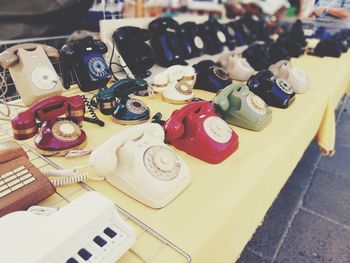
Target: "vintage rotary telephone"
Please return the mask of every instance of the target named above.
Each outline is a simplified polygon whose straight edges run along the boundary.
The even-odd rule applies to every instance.
[[[197,101],[189,104],[173,112],[170,118],[164,123],[165,135],[165,140],[170,143],[175,147],[197,158],[210,163],[216,164],[221,162],[231,155],[238,147],[238,135],[231,129],[229,125],[216,114],[214,106],[210,102],[204,101]]]
[[[230,22],[224,25],[224,31],[226,38],[226,45],[229,49],[230,50],[234,50],[237,45],[236,33],[235,32],[234,27],[230,26],[231,25]]]
[[[212,92],[216,92],[221,89],[232,83],[232,80],[224,69],[216,65],[213,61],[209,60],[204,60],[192,66],[195,68],[197,76],[196,81],[194,87],[196,89],[200,89]]]
[[[200,37],[198,25],[194,22],[186,22],[180,25],[183,37],[183,41],[185,46],[185,58],[188,59],[201,56],[203,54],[204,50],[204,43],[202,38]]]
[[[115,30],[112,37],[117,47],[119,53],[134,76],[141,78],[145,78],[151,74],[149,70],[155,63],[155,58],[150,46],[148,44],[144,43],[150,39],[150,34],[146,29],[142,29],[137,27],[129,26],[125,26],[119,28]]]
[[[210,19],[202,24],[198,25],[199,29],[199,34],[202,39],[203,39],[204,43],[205,53],[212,55],[222,52],[224,47],[225,46],[227,41],[225,33],[225,26],[219,23],[216,19],[212,18],[208,18]]]
[[[41,100],[33,105],[25,111],[17,114],[11,119],[11,123],[15,139],[20,140],[25,140],[30,138],[37,134],[34,141],[36,146],[43,155],[53,156],[54,155],[59,156],[64,155],[72,149],[82,149],[86,143],[86,134],[79,126],[84,118],[85,107],[84,102],[81,96],[77,95],[71,97],[55,96]],[[40,128],[38,126],[37,120],[43,122]],[[63,114],[69,119],[59,119]]]
[[[182,65],[186,65],[185,58],[185,47],[181,30],[180,26],[174,19],[170,18],[163,17],[153,20],[149,25],[149,31],[151,35],[150,42],[157,60],[157,62],[160,66],[167,67],[178,64]]]
[[[295,93],[305,93],[309,88],[310,87],[309,78],[304,71],[300,69],[293,66],[290,62],[286,60],[282,60],[275,64],[270,66],[269,69],[275,76],[277,78],[281,78],[285,80],[292,86]]]
[[[61,94],[63,90],[61,82],[56,72],[49,59],[50,58],[58,60],[59,54],[57,50],[53,47],[41,44],[31,43],[21,44],[10,47],[0,54],[0,64],[4,69],[8,69],[18,92],[25,106],[30,106],[41,99]]]
[[[64,87],[68,89],[70,86],[68,72],[73,71],[79,87],[83,92],[87,92],[105,87],[112,75],[102,55],[107,52],[107,47],[103,42],[94,40],[91,36],[89,36],[82,39],[69,41],[60,49],[60,58],[62,69]]]
[[[128,128],[118,133],[92,152],[89,163],[99,175],[104,176],[108,182],[125,193],[139,201],[153,208],[160,208],[165,206],[184,190],[190,184],[191,178],[188,166],[168,147],[164,143],[164,132],[161,126],[155,123],[147,123]]]
[[[268,70],[262,70],[253,76],[248,80],[247,84],[251,91],[260,97],[270,106],[281,108],[286,108],[290,106],[294,102],[295,98],[295,93],[292,86],[287,82],[283,79],[279,78],[275,78],[272,72]]]
[[[99,92],[96,96],[96,102],[92,98],[91,104],[95,106],[97,105],[101,112],[106,115],[112,115],[114,122],[124,125],[138,124],[144,122],[149,119],[150,115],[150,111],[146,104],[140,100],[128,97],[129,95],[135,93],[139,89],[143,89],[148,86],[147,82],[145,80],[135,79],[123,79],[116,82],[110,87],[106,89]]]
[[[156,92],[160,92],[164,101],[174,104],[183,104],[191,102],[194,97],[193,88],[196,78],[195,70],[192,66],[187,66],[175,65],[170,67],[161,73],[155,75],[151,89],[153,93]]]
[[[271,110],[262,99],[250,91],[247,85],[243,84],[232,84],[221,90],[220,90],[212,102],[216,108],[222,115],[225,121],[230,124],[251,130],[258,131],[263,129],[271,122],[272,118],[272,112]]]
[[[250,65],[245,58],[238,54],[225,54],[220,57],[218,62],[228,73],[231,79],[241,81],[247,81],[255,72],[255,71]]]

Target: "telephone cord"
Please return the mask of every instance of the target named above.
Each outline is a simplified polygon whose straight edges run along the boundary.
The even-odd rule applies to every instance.
[[[6,100],[6,97],[5,97],[8,91],[8,86],[7,84],[5,75],[6,71],[4,68],[3,71],[0,75],[0,82],[1,80],[0,87],[0,105],[4,105],[6,110],[6,113],[4,113],[1,109],[0,111],[0,115],[4,116],[2,117],[0,117],[1,120],[10,120],[10,108]]]
[[[115,62],[112,62],[112,61],[114,54],[115,46],[115,42],[116,41],[112,40],[113,44],[112,43],[113,47],[112,45],[112,51],[109,63],[109,68],[112,74],[113,78],[117,81],[120,79],[118,78],[114,75],[114,73],[118,73],[124,71],[122,70],[114,72],[112,68],[112,65],[116,65],[122,68],[124,68],[123,66]]]
[[[84,119],[85,121],[99,125],[101,127],[102,127],[106,124],[101,120],[100,120],[95,112],[93,105],[91,103],[85,95],[81,95],[82,98],[89,112],[92,117],[84,117]]]

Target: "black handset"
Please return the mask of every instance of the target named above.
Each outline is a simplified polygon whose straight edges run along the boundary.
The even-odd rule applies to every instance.
[[[143,78],[147,77],[151,74],[149,70],[155,63],[155,58],[150,46],[144,42],[150,40],[150,35],[148,30],[136,27],[130,26],[124,26],[126,27],[121,27],[114,31],[113,35],[113,39],[116,44],[119,53],[135,77],[139,78]]]
[[[62,67],[64,87],[68,89],[70,85],[69,80],[69,72],[72,71],[76,79],[78,85],[81,90],[85,92],[102,88],[106,86],[112,75],[102,55],[107,52],[107,47],[103,42],[94,40],[90,35],[82,39],[69,41],[60,49],[60,59]]]
[[[158,18],[149,23],[149,30],[151,37],[150,42],[155,54],[157,62],[160,66],[167,67],[180,64],[182,65],[186,65],[185,58],[185,48],[182,34],[181,29],[179,25],[174,19],[170,18]]]

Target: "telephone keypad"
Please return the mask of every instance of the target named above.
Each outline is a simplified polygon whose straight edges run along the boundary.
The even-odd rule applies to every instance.
[[[5,196],[23,187],[28,184],[32,183],[36,180],[34,176],[27,170],[25,166],[21,166],[0,176],[0,198]]]

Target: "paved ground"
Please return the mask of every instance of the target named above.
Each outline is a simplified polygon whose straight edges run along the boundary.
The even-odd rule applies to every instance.
[[[317,144],[313,141],[265,217],[264,223],[255,233],[252,239],[247,245],[237,263],[244,263],[350,263],[350,102],[346,98],[338,108],[337,113],[338,122],[337,129],[336,156],[332,157],[320,157]]]

